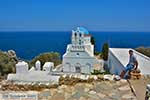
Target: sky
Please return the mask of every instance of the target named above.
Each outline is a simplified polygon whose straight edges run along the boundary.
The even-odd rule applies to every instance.
[[[69,31],[77,27],[77,26],[81,26],[87,28],[88,30],[95,31],[143,31],[150,32],[150,0],[0,0],[0,31]]]

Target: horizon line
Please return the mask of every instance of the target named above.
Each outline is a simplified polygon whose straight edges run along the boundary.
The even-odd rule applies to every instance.
[[[55,31],[57,30],[48,30],[50,31],[44,30],[39,31],[33,30],[20,30],[16,31],[12,30],[14,31],[0,31],[1,32],[71,32],[73,30],[68,31],[70,30],[63,31],[65,30],[60,31],[62,30]],[[89,33],[92,32],[150,32],[150,31],[105,31],[99,30],[101,31],[95,31],[91,30],[91,32],[89,29]]]

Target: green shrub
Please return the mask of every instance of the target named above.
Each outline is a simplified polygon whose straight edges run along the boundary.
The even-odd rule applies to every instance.
[[[91,42],[94,46],[96,43],[95,44],[95,39],[92,35],[91,40]]]
[[[9,73],[15,72],[15,65],[16,63],[15,59],[12,58],[7,55],[7,53],[3,53],[5,52],[0,51],[0,75],[3,75],[1,76],[6,75]]]
[[[99,55],[100,52],[96,51],[96,41],[94,37],[92,35],[91,40],[91,44],[94,45],[94,55]]]
[[[90,74],[94,75],[105,74],[110,74],[110,72],[108,71],[101,72],[100,70],[95,70]]]
[[[138,47],[140,48],[136,48],[135,50],[149,57],[150,57],[150,48]]]
[[[109,46],[108,43],[104,43],[104,44],[102,48],[102,55],[101,55],[104,60],[107,61],[108,59]]]
[[[101,74],[102,73],[98,70],[95,70],[90,74],[95,75]]]
[[[95,54],[96,56],[101,55],[101,52],[95,51]]]
[[[61,62],[60,54],[56,52],[49,52],[51,53],[46,53],[40,54],[40,55],[35,57],[34,59],[30,61],[30,65],[34,65],[38,59],[41,63],[41,66],[43,66],[45,62],[54,62],[55,67],[56,66],[60,64]]]

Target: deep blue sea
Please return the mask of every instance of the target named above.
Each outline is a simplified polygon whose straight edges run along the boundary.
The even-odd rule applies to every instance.
[[[29,60],[33,58],[41,53],[45,52],[49,52],[53,51],[54,52],[58,52],[62,55],[65,53],[67,44],[71,42],[71,32],[0,32],[0,50],[5,51],[12,49],[16,51],[18,57],[22,58],[23,59]],[[103,43],[108,42],[110,45],[110,47],[119,48],[136,48],[140,46],[149,47],[150,47],[150,32],[90,32],[94,37],[96,41],[96,50],[101,51],[101,50]]]

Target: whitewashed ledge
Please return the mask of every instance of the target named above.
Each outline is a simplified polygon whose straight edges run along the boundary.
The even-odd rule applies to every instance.
[[[69,78],[67,77],[72,78],[77,78],[82,80],[86,80],[91,79],[98,80],[99,78],[103,78],[105,80],[113,81],[113,80],[117,81],[121,79],[118,75],[113,75],[109,74],[103,75],[90,75],[76,74],[62,74],[64,75],[60,75],[64,78]]]
[[[15,74],[9,74],[7,78],[8,81],[12,81],[14,84],[27,85],[48,85],[59,84],[59,81],[60,77],[67,78],[77,78],[82,80],[86,80],[90,79],[99,80],[101,78],[103,78],[105,80],[114,80],[115,77],[116,79],[116,75],[109,75],[111,74],[105,75],[87,75],[76,73],[57,73],[56,71],[55,75],[53,72],[53,74],[45,71],[33,71],[31,72],[30,72],[23,74],[24,73],[20,74],[21,73]]]
[[[46,84],[50,83],[54,84],[58,84],[59,80],[59,77],[61,76],[54,75],[50,75],[49,72],[41,71],[31,71],[33,72],[29,72],[25,74],[9,74],[7,78],[8,81],[13,81],[15,83],[19,83],[23,82],[24,84],[28,84],[41,83]]]

